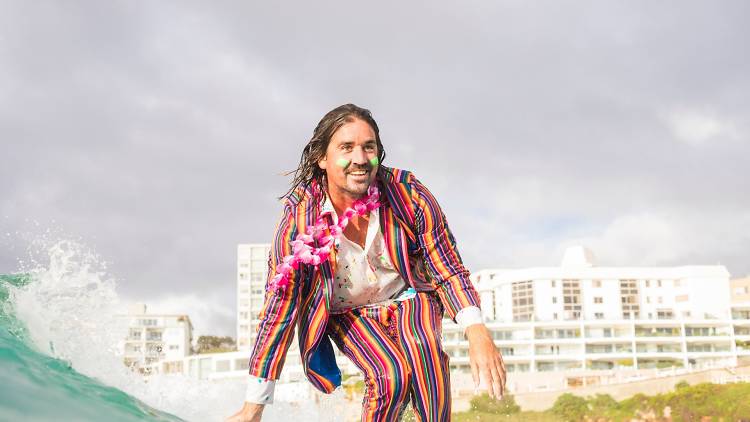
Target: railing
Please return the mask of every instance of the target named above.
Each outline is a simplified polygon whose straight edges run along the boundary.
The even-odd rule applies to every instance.
[[[681,335],[680,331],[667,332],[659,331],[651,331],[635,330],[635,337],[680,337]]]

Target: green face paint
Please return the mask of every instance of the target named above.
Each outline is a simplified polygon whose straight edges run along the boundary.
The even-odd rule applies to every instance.
[[[378,165],[379,163],[379,159],[377,156],[372,158],[369,161],[371,165],[372,166],[374,167]]]
[[[350,162],[351,161],[343,158],[340,158],[336,161],[336,165],[342,168],[346,168],[349,164]]]

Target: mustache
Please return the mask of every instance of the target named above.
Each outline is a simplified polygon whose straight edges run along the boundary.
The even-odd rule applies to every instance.
[[[372,166],[368,164],[362,165],[356,165],[352,164],[352,166],[351,164],[345,173],[349,173],[359,171],[370,171],[372,168]]]

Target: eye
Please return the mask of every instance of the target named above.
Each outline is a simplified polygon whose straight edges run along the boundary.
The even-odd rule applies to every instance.
[[[366,147],[366,150],[370,151],[374,151],[376,148],[376,146],[372,144],[368,144]]]

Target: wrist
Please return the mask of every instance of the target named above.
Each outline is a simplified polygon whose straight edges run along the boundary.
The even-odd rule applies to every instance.
[[[479,336],[488,336],[488,331],[483,323],[476,323],[466,327],[465,331],[465,335],[468,340],[470,340]]]

